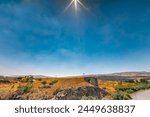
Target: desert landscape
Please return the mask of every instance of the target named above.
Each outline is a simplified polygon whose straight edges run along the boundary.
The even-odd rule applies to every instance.
[[[136,92],[150,89],[150,73],[148,72],[125,72],[123,73],[107,74],[87,75],[81,76],[59,77],[56,78],[52,77],[30,75],[28,76],[0,76],[0,99],[3,100],[130,100],[135,98],[134,93]]]
[[[150,100],[150,22],[150,0],[123,0],[1,0],[0,3],[0,99],[3,100],[139,100],[146,99]]]

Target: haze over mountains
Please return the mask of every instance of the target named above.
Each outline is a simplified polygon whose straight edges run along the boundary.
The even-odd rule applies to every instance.
[[[119,73],[105,74],[90,75],[86,76],[89,77],[94,77],[101,80],[122,80],[120,81],[124,80],[123,81],[130,79],[139,79],[143,78],[149,80],[150,80],[150,72],[121,72]]]
[[[144,78],[150,80],[150,72],[146,72],[142,71],[144,72],[122,72],[118,73],[104,74],[97,74],[83,75],[83,77],[91,77],[96,78],[102,80],[122,80],[135,79]],[[27,75],[18,75],[6,76],[2,76],[1,74],[0,78],[15,78],[20,77],[24,77]],[[34,78],[55,78],[51,76],[37,75],[30,75]],[[65,76],[67,77],[63,77],[64,78],[68,78],[72,77],[74,78],[79,76]],[[63,78],[61,77],[59,77],[61,78]]]
[[[57,100],[66,99],[64,100],[84,99],[84,96],[89,99],[89,96],[92,96],[92,99],[104,99],[102,98],[109,99],[114,99],[113,96],[116,92],[117,90],[116,88],[121,85],[126,87],[130,86],[131,87],[133,91],[137,91],[142,89],[149,88],[149,83],[147,86],[148,81],[150,81],[150,72],[121,72],[123,73],[102,74],[96,74],[77,76],[56,77],[45,76],[41,75],[31,75],[27,76],[23,75],[4,76],[0,76],[0,99],[18,100],[43,100],[50,99]],[[141,88],[141,84],[143,81],[147,84],[146,85],[144,83]],[[132,88],[131,86],[135,85]]]
[[[123,77],[128,76],[129,77],[130,75],[130,77],[134,76],[132,77],[137,76],[150,76],[150,72],[147,72],[143,71],[141,72],[124,72],[116,73],[104,74],[100,74],[86,75],[89,76],[125,76]]]
[[[5,75],[0,75],[0,78],[15,78],[19,77],[32,76],[34,78],[47,78],[51,76],[38,75],[13,75],[9,76],[11,75],[7,75],[3,76]]]

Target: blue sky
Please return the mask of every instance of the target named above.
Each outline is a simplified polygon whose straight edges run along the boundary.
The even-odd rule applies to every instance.
[[[148,0],[79,0],[89,9],[84,9],[81,5],[76,13],[72,5],[68,10],[64,10],[71,0],[1,0],[0,3],[0,74],[4,75],[35,74],[39,74],[52,76],[81,75],[84,73],[87,74],[120,72],[125,71],[150,71],[150,6],[150,1]]]

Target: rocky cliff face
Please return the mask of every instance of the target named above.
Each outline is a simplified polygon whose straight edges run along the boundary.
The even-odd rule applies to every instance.
[[[56,100],[79,100],[84,96],[89,97],[93,97],[97,99],[100,99],[109,94],[108,93],[108,92],[103,89],[99,88],[98,85],[98,80],[96,78],[92,78],[88,77],[83,79],[90,84],[92,85],[90,86],[86,86],[82,87],[74,88],[61,89],[55,93],[53,99]]]
[[[100,99],[104,96],[108,94],[105,90],[101,89],[98,87],[87,86],[85,87],[73,88],[63,89],[59,90],[54,96],[52,99],[57,100],[80,100],[83,96],[90,97],[95,97],[96,99]]]

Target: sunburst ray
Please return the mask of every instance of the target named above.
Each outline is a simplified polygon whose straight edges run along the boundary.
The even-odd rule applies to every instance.
[[[88,9],[87,8],[80,0],[71,0],[71,1],[67,7],[66,6],[65,11],[71,7],[72,6],[74,6],[76,12],[78,9],[79,5],[83,7],[84,9]]]

